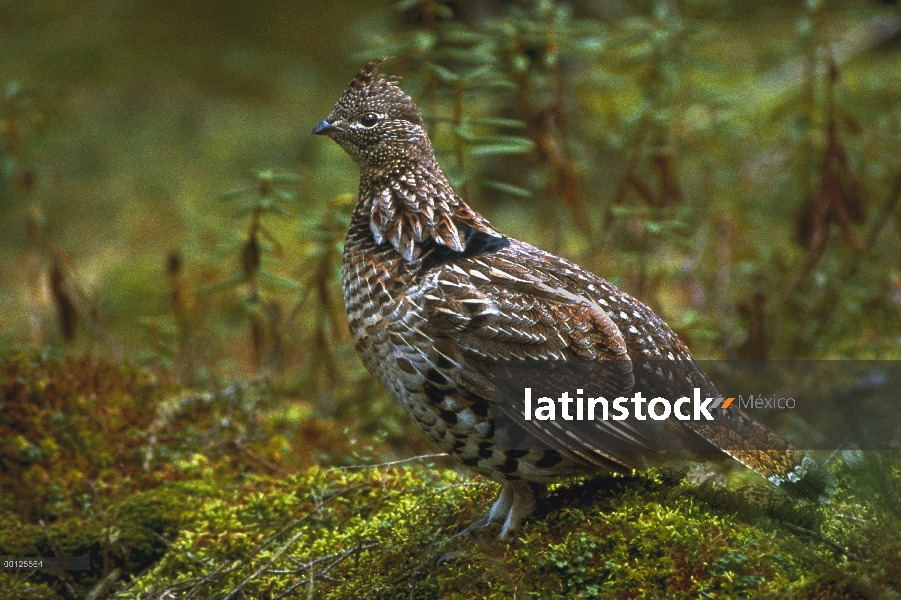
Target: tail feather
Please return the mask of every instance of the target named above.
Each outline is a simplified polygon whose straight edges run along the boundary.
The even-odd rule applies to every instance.
[[[828,470],[765,426],[740,410],[731,408],[722,412],[715,423],[691,422],[694,431],[727,454],[764,477],[798,502],[829,502],[829,497],[836,492],[836,481]]]
[[[830,502],[830,496],[836,492],[836,481],[827,469],[799,450],[790,447],[783,450],[751,450],[727,451],[732,457],[766,478],[794,500],[803,503],[816,501],[826,503]]]

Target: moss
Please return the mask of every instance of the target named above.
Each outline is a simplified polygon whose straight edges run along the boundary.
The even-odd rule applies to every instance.
[[[302,597],[312,590],[321,598],[375,597],[460,598],[476,597],[601,598],[752,598],[761,597],[822,598],[892,596],[900,537],[897,525],[862,519],[856,530],[843,528],[845,518],[864,508],[841,496],[833,506],[796,507],[765,487],[736,490],[693,485],[669,474],[652,472],[631,477],[610,476],[558,487],[543,501],[536,514],[512,540],[495,540],[497,529],[464,538],[454,535],[485,512],[496,494],[496,485],[462,477],[451,471],[414,466],[390,470],[372,468],[356,471],[312,469],[282,481],[262,479],[210,502],[195,514],[161,562],[120,595],[124,598],[161,598],[166,592],[218,597],[238,589],[253,598]],[[857,553],[852,542],[860,536],[868,550],[866,556]]]
[[[0,514],[0,555],[21,557],[38,556],[89,556],[91,565],[90,571],[68,571],[68,589],[64,589],[65,597],[80,596],[116,568],[129,577],[144,570],[159,560],[167,549],[167,540],[176,536],[186,515],[216,493],[216,488],[209,485],[176,483],[133,495],[118,503],[109,505],[101,519],[94,515],[72,516],[50,524],[35,524],[24,521],[17,515],[10,513]],[[7,583],[11,589],[19,589],[24,582],[60,592],[59,573],[51,571],[42,571],[31,574],[7,574]],[[82,594],[73,594],[73,590],[82,590]],[[0,592],[4,589],[0,578]]]
[[[897,493],[901,485],[901,458],[895,453],[849,453],[833,468],[841,490],[831,505],[799,505],[745,473],[729,477],[730,487],[689,483],[682,472],[659,471],[570,482],[555,486],[512,540],[496,540],[497,527],[465,538],[455,535],[489,509],[498,485],[427,465],[349,468],[308,466],[314,457],[371,462],[380,458],[366,438],[311,415],[308,408],[249,385],[232,385],[228,394],[195,393],[158,384],[146,371],[89,359],[66,359],[22,349],[0,364],[4,400],[17,410],[0,415],[4,436],[0,460],[13,477],[0,479],[0,554],[18,556],[89,555],[93,570],[69,573],[64,581],[54,572],[1,574],[0,598],[82,598],[104,578],[120,572],[111,589],[120,598],[221,597],[237,590],[246,597],[364,597],[707,598],[901,598],[901,537]],[[149,461],[147,439],[166,425]]]
[[[86,511],[101,512],[105,502],[121,500],[134,493],[171,482],[215,477],[229,483],[260,470],[282,472],[311,466],[316,459],[336,462],[373,460],[373,441],[331,421],[316,417],[310,405],[269,389],[264,381],[233,382],[220,393],[197,392],[160,381],[148,370],[96,357],[68,357],[26,346],[0,349],[0,509],[5,508],[34,523],[41,519],[50,522]]]
[[[125,582],[163,557],[168,539],[175,537],[183,514],[199,506],[202,500],[221,496],[227,488],[245,485],[255,471],[284,472],[308,465],[325,450],[346,456],[357,446],[364,455],[369,443],[301,409],[301,418],[287,420],[281,409],[298,403],[283,400],[263,387],[238,382],[224,394],[194,392],[160,382],[149,371],[99,358],[67,357],[22,345],[0,349],[0,556],[90,556],[92,568],[89,572],[74,572],[63,581],[55,572],[3,575],[0,597],[10,589],[13,598],[28,597],[22,585],[42,586],[66,598],[82,598],[100,579],[119,569]]]
[[[136,433],[155,419],[153,404],[157,386],[149,372],[91,357],[67,358],[30,348],[18,348],[4,354],[0,363],[0,396],[4,405],[0,415],[0,468],[5,475],[0,481],[0,496],[6,499],[7,506],[31,521],[38,519],[53,520],[71,512],[81,496],[91,491],[84,484],[89,480],[100,485],[113,484],[134,491],[149,483],[137,447],[141,441]],[[132,485],[121,485],[125,479]]]
[[[0,571],[0,598],[6,599],[25,600],[61,600],[62,597],[54,591],[53,587],[43,583],[28,581],[14,574],[7,572]]]

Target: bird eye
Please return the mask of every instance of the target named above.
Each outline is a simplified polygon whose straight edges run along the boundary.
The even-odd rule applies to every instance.
[[[360,123],[365,127],[372,127],[377,123],[378,119],[377,115],[372,113],[368,113],[360,118]]]

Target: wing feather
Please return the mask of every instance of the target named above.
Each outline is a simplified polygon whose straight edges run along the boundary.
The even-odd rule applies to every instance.
[[[528,421],[523,418],[524,404],[522,392],[498,394],[495,385],[495,368],[499,360],[610,361],[609,376],[591,381],[585,396],[614,398],[628,395],[634,384],[634,375],[624,339],[615,323],[585,289],[573,281],[547,274],[547,264],[540,261],[513,260],[499,253],[493,255],[490,264],[475,257],[444,265],[429,274],[428,291],[423,295],[428,328],[445,360],[443,369],[440,360],[438,370],[443,377],[494,405],[496,414],[512,420],[549,447],[577,458],[581,462],[609,468],[611,462],[629,469],[647,467],[641,452],[653,446],[649,438],[658,435],[655,422],[640,430],[625,421]]]

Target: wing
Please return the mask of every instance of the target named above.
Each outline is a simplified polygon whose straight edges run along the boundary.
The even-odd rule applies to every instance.
[[[439,357],[434,361],[441,377],[472,396],[483,399],[495,407],[495,414],[515,423],[548,447],[573,456],[582,462],[609,469],[612,465],[628,468],[645,468],[646,463],[641,453],[654,446],[647,436],[658,435],[656,421],[641,429],[624,421],[604,421],[524,420],[523,389],[498,394],[495,384],[495,369],[499,360],[525,360],[608,361],[610,368],[604,370],[604,377],[591,379],[585,396],[613,398],[628,395],[634,384],[632,365],[623,337],[616,325],[580,279],[567,275],[574,266],[525,244],[513,241],[514,247],[489,254],[450,261],[430,271],[423,280],[427,326]]]

